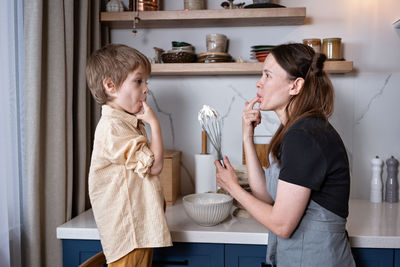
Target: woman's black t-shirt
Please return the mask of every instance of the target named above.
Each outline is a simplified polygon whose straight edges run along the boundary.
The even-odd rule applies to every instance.
[[[288,129],[283,138],[279,157],[280,159],[280,172],[279,179],[287,182],[306,187],[311,189],[311,199],[328,210],[344,218],[348,217],[348,205],[350,186],[350,178],[348,157],[343,143],[339,135],[329,122],[320,118],[310,117],[306,117],[298,120]]]

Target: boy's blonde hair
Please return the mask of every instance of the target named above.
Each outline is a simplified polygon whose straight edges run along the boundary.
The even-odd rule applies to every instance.
[[[134,71],[141,66],[148,76],[151,72],[151,64],[147,58],[147,57],[132,47],[120,44],[109,44],[95,51],[88,59],[86,67],[86,77],[88,86],[96,102],[102,105],[106,103],[109,98],[108,97],[103,86],[104,79],[109,78],[112,80],[118,90],[130,72]]]

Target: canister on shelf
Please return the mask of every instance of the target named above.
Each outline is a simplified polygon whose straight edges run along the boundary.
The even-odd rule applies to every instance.
[[[341,60],[343,59],[341,55],[341,38],[324,38],[323,41],[323,51],[322,51],[326,56],[328,61],[329,60]]]
[[[316,53],[321,53],[321,39],[311,38],[309,39],[303,39],[303,44],[307,45],[313,48]]]
[[[184,9],[194,10],[198,10],[205,9],[205,1],[203,0],[184,0]]]
[[[135,6],[137,6],[137,10],[140,11],[155,11],[159,10],[160,4],[160,0],[134,0],[137,1]]]

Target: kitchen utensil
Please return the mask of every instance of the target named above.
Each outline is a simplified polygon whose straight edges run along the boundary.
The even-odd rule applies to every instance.
[[[199,111],[198,115],[198,119],[203,130],[206,131],[208,137],[211,143],[217,152],[218,158],[218,159],[224,167],[222,160],[221,145],[221,120],[220,116],[216,110],[207,105],[203,105],[203,108]]]
[[[202,150],[201,154],[207,154],[207,135],[206,131],[203,130],[202,133]]]
[[[220,223],[228,217],[231,211],[233,202],[233,198],[229,195],[216,193],[203,193],[199,194],[191,194],[183,197],[183,203],[184,209],[186,213],[193,221],[202,226],[213,226]]]

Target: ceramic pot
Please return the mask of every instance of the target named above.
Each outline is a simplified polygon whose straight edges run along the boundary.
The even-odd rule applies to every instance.
[[[120,0],[111,0],[107,3],[106,7],[106,11],[109,12],[122,12],[124,10],[123,7],[123,6]]]
[[[208,34],[206,37],[206,43],[207,51],[210,52],[226,52],[227,48],[227,42],[228,40],[226,36],[222,34]]]
[[[184,9],[194,10],[198,10],[205,9],[205,1],[203,0],[184,0]]]

